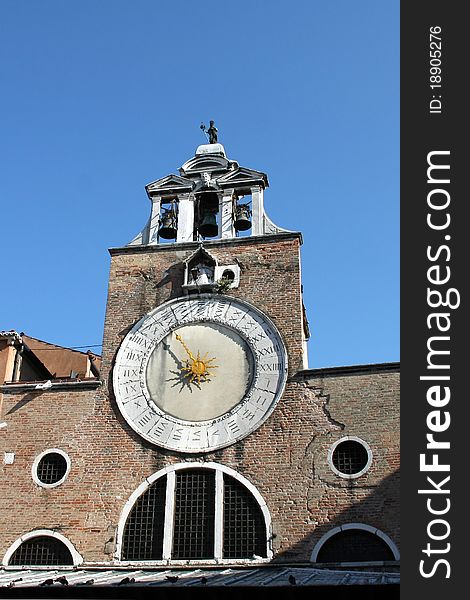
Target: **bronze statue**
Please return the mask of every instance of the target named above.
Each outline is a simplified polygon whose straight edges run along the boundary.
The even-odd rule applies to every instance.
[[[214,120],[210,120],[210,125],[208,129],[206,129],[206,127],[202,122],[200,126],[202,130],[208,137],[209,144],[213,144],[217,143],[218,139],[218,131],[214,124]]]

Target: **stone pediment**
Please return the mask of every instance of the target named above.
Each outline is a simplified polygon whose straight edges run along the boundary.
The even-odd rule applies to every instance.
[[[233,168],[237,163],[230,161],[225,157],[214,154],[204,154],[199,156],[196,156],[185,162],[179,170],[181,175],[189,177],[192,175],[197,175],[203,172],[226,171]]]
[[[174,174],[170,174],[147,185],[145,189],[150,197],[168,194],[190,192],[193,186],[193,182],[189,179]]]
[[[198,259],[202,260],[205,259],[210,263],[216,266],[218,265],[218,261],[216,257],[206,249],[202,243],[201,243],[197,249],[197,250],[190,254],[184,261],[185,265],[187,265],[192,262]]]
[[[243,167],[237,167],[236,169],[222,176],[217,178],[217,182],[220,187],[227,187],[243,185],[260,185],[264,188],[269,186],[267,175],[261,172]]]

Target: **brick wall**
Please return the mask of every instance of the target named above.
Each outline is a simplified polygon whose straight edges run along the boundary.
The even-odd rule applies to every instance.
[[[265,236],[258,238],[239,238],[237,242],[209,241],[204,246],[218,259],[219,265],[239,263],[241,272],[240,287],[229,291],[231,295],[242,298],[255,305],[272,319],[279,329],[288,349],[291,373],[296,372],[302,365],[302,336],[301,291],[299,258],[300,234]],[[184,262],[198,247],[197,242],[167,246],[136,246],[112,251],[112,257],[108,293],[108,302],[105,323],[102,372],[106,378],[111,370],[113,359],[121,341],[131,326],[152,309],[166,301],[182,295]]]
[[[195,251],[195,244],[127,248],[113,251],[103,347],[103,385],[95,389],[76,389],[13,393],[5,389],[2,416],[9,426],[0,433],[2,452],[16,452],[15,463],[3,466],[0,500],[0,557],[21,534],[37,528],[55,529],[67,537],[87,561],[111,561],[115,531],[123,506],[133,491],[149,476],[166,465],[186,461],[214,461],[233,468],[253,483],[265,499],[273,520],[275,560],[308,560],[315,542],[330,528],[349,521],[361,522],[378,527],[398,542],[396,471],[398,467],[398,374],[381,369],[370,369],[347,374],[312,371],[297,373],[302,361],[302,319],[299,271],[299,235],[283,235],[255,241],[245,237],[236,243],[210,242],[206,246],[221,264],[241,264],[240,288],[229,292],[254,304],[273,320],[282,334],[289,353],[290,378],[286,390],[270,418],[257,431],[230,447],[202,455],[184,455],[160,449],[141,439],[124,421],[116,407],[110,381],[113,360],[120,343],[132,325],[154,307],[181,294],[183,261]],[[368,473],[356,480],[345,480],[333,474],[326,460],[329,445],[346,434],[361,437],[369,444],[375,457]],[[65,484],[47,491],[33,483],[30,467],[36,455],[52,446],[67,451],[73,463]]]
[[[291,401],[294,410],[306,411],[291,446],[297,448],[297,468],[302,469],[305,475],[303,497],[308,522],[313,526],[302,544],[289,548],[288,554],[294,554],[299,549],[311,550],[318,540],[333,527],[349,523],[361,523],[380,529],[399,546],[399,374],[398,365],[374,365],[353,369],[330,369],[326,371],[306,371],[296,376]],[[358,478],[343,478],[334,473],[327,459],[329,450],[334,442],[348,436],[360,438],[369,446],[372,454],[372,461],[368,471]]]

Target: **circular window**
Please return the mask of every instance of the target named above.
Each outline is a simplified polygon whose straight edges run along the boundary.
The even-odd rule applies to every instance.
[[[370,448],[366,442],[354,437],[347,437],[339,440],[330,448],[328,459],[330,466],[335,473],[340,476],[346,478],[353,478],[358,477],[365,473],[371,465],[372,455]]]
[[[40,454],[34,461],[32,472],[33,478],[35,482],[43,487],[54,487],[60,485],[66,478],[70,469],[70,459],[63,451],[56,449],[50,449]]]

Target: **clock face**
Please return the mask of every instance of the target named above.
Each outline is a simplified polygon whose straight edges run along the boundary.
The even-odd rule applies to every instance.
[[[147,440],[169,449],[185,452],[209,451],[229,445],[246,436],[262,424],[271,413],[283,390],[287,374],[287,357],[281,337],[272,322],[254,307],[230,297],[205,295],[190,299],[177,299],[155,309],[141,319],[125,337],[117,354],[113,377],[114,390],[119,408],[125,419],[134,430]]]

